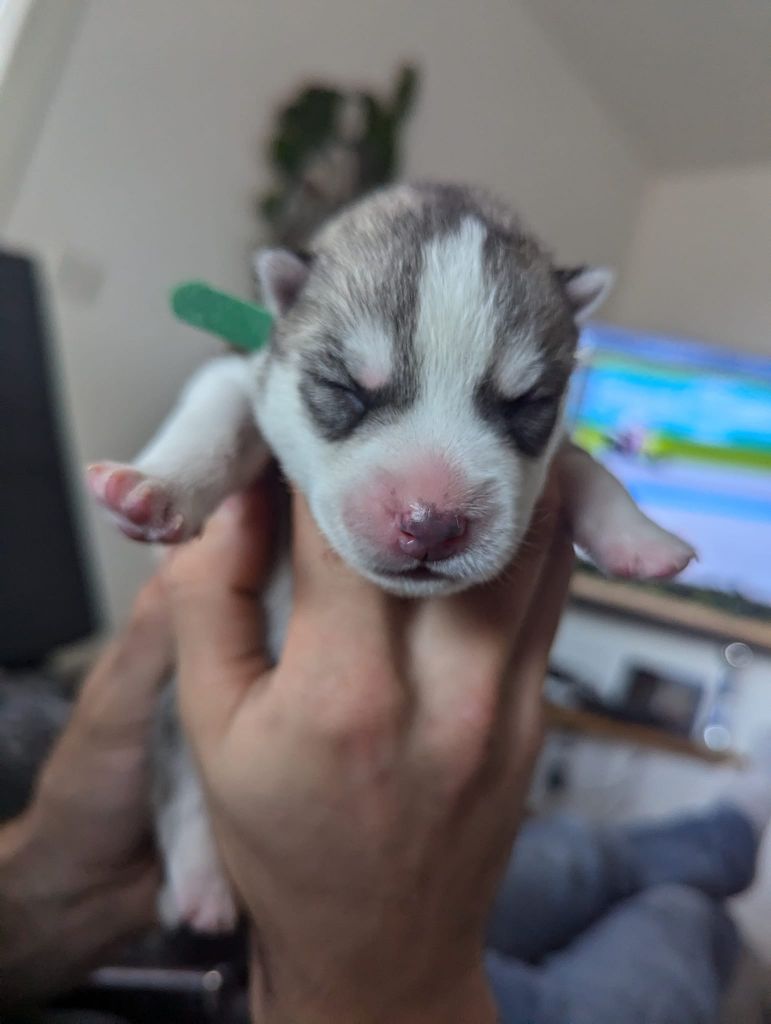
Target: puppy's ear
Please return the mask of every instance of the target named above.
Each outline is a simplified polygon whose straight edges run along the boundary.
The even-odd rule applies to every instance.
[[[615,281],[615,274],[611,269],[604,267],[583,267],[557,269],[557,277],[564,290],[576,321],[580,325],[587,321],[606,299]]]
[[[254,265],[264,302],[272,314],[279,316],[285,314],[296,300],[306,281],[310,271],[310,257],[284,249],[275,249],[269,248],[260,250],[254,255]]]

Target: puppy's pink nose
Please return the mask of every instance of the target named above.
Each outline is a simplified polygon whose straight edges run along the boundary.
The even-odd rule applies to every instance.
[[[403,552],[418,560],[437,561],[448,558],[464,548],[468,522],[464,516],[455,511],[441,511],[433,505],[420,502],[411,505],[408,511],[402,514],[399,520],[399,546]]]

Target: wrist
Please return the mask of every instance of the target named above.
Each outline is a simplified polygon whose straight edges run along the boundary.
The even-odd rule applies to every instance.
[[[363,992],[352,986],[347,994],[343,990],[319,992],[316,998],[305,997],[294,991],[274,991],[270,982],[265,979],[259,958],[252,956],[250,1014],[251,1024],[391,1024],[395,1021],[403,1024],[497,1024],[499,1017],[482,963],[472,965],[466,975],[451,982],[444,976],[437,979],[436,985],[420,993],[396,998],[390,984],[386,984],[381,996],[371,991]]]
[[[72,863],[61,843],[51,836],[32,810],[0,828],[0,977],[4,978],[0,991],[0,1010],[29,1001],[38,1002],[67,988],[84,976],[114,944],[137,930],[136,911],[149,896],[146,881],[126,879],[122,886],[109,886]]]
[[[0,975],[5,979],[0,996],[0,1010],[37,996],[36,986],[43,971],[47,969],[45,944],[42,940],[45,917],[49,917],[49,927],[56,931],[59,905],[49,892],[50,880],[41,872],[27,815],[0,827]],[[60,952],[54,964],[62,958]]]

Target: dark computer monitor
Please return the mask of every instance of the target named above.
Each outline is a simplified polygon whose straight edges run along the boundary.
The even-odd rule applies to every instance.
[[[75,518],[52,382],[42,293],[33,261],[22,256],[0,252],[0,667],[12,667],[40,663],[57,647],[86,637],[97,627],[93,597]]]

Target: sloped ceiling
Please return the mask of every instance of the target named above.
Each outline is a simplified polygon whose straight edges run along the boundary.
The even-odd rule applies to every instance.
[[[771,160],[771,0],[520,0],[545,30],[598,99],[652,161],[666,169],[688,169]]]

